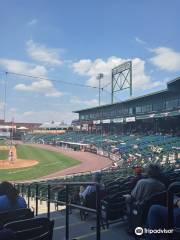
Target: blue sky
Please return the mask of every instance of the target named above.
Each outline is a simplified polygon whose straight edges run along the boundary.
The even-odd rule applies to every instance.
[[[71,111],[98,105],[98,89],[89,89],[61,84],[49,80],[54,79],[97,86],[96,76],[100,72],[104,73],[103,85],[111,81],[111,69],[127,60],[132,60],[133,66],[133,97],[165,88],[167,81],[180,75],[180,39],[179,16],[180,2],[176,0],[153,0],[149,1],[145,0],[75,0],[33,0],[29,1],[17,0],[0,0],[0,7],[0,118],[3,118],[4,98],[4,81],[7,80],[7,90],[6,117],[9,121],[13,118],[17,121],[35,122],[56,121],[70,121],[77,117]],[[44,80],[19,77],[12,75],[5,75],[3,71],[15,72],[38,76],[43,76]],[[102,104],[110,103],[110,93],[102,92]],[[117,101],[128,98],[128,91],[116,96]]]

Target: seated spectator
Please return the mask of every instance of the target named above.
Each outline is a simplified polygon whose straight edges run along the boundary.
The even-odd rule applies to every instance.
[[[150,209],[148,214],[146,227],[149,229],[153,230],[158,229],[167,229],[168,213],[168,208],[160,205],[152,205]],[[174,226],[178,228],[180,228],[180,197],[179,199],[175,199],[174,204],[175,205],[174,212]],[[146,234],[146,239],[149,240],[158,240],[162,239],[162,234],[152,233],[154,234]],[[163,234],[165,235],[166,238],[167,236],[167,234]]]
[[[137,225],[137,223],[141,223],[142,219],[141,213],[138,217],[139,218],[135,220],[133,217],[134,217],[132,209],[134,204],[137,205],[142,204],[153,195],[157,193],[161,192],[165,189],[165,185],[161,182],[160,183],[159,177],[161,172],[159,166],[154,164],[150,164],[147,170],[147,173],[148,177],[143,179],[140,179],[132,190],[131,195],[123,195],[126,199],[126,203],[128,217],[128,221],[129,225],[128,232],[130,232],[134,231],[135,221]],[[141,210],[143,214],[143,206],[141,206]]]
[[[150,198],[153,194],[163,191],[165,189],[165,185],[159,180],[159,176],[161,176],[161,170],[159,166],[154,164],[150,164],[147,170],[147,173],[148,177],[143,179],[140,179],[135,186],[132,191],[130,195],[128,194],[124,195],[128,204],[132,202],[139,204],[143,203],[146,199]],[[128,205],[127,207],[129,208]]]
[[[111,166],[112,170],[115,170],[119,168],[118,164],[114,161],[113,161]]]
[[[7,182],[2,182],[0,185],[0,212],[9,211],[21,208],[26,208],[27,206],[25,201],[24,198],[18,195],[18,191],[17,190],[11,183]]]
[[[84,199],[86,199],[87,196],[94,192],[96,192],[96,186],[94,185],[88,185],[84,190],[84,188],[82,185],[80,188],[79,196]],[[92,182],[95,182],[100,183],[101,181],[101,175],[98,171],[96,174],[95,172],[92,176]],[[103,189],[103,186],[101,186],[101,189]]]
[[[140,166],[137,166],[133,167],[135,177],[133,179],[131,183],[131,189],[133,189],[136,185],[139,180],[142,179],[142,168]]]
[[[159,165],[154,164],[150,164],[147,171],[148,178],[139,180],[134,188],[131,193],[131,197],[133,198],[136,203],[141,203],[145,200],[149,198],[154,194],[162,191],[165,190],[165,185],[159,180],[159,176],[161,176],[161,170],[159,166]]]

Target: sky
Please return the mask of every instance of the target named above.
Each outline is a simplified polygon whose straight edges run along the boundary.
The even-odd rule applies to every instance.
[[[64,121],[68,123],[79,116],[72,111],[97,106],[98,104],[98,89],[65,84],[62,82],[70,82],[74,84],[80,84],[93,86],[98,86],[97,75],[102,72],[104,76],[101,82],[101,87],[111,82],[111,69],[131,59],[132,63],[133,97],[160,90],[165,88],[168,81],[180,76],[180,35],[179,18],[180,0],[110,0],[33,0],[29,1],[19,0],[0,0],[0,116],[1,120],[4,116],[4,105],[6,110],[5,116],[6,120],[14,119],[15,122],[31,122]],[[101,104],[109,104],[111,100],[110,85],[101,93]],[[129,98],[129,91],[122,91],[115,96],[116,102]],[[4,73],[11,72],[40,77],[41,78],[32,78]],[[6,87],[6,102],[5,99],[5,85]]]

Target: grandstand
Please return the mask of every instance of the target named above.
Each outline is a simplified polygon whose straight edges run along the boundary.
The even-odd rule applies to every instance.
[[[88,132],[101,132],[105,134],[110,132],[119,133],[131,134],[138,133],[146,134],[153,133],[158,133],[158,132],[163,134],[171,132],[171,133],[178,134],[180,131],[179,123],[180,119],[180,79],[179,77],[167,83],[167,89],[161,91],[138,97],[129,99],[125,101],[107,105],[76,111],[74,112],[79,114],[79,120],[75,121],[76,125],[80,124],[81,128],[84,124],[88,126]]]

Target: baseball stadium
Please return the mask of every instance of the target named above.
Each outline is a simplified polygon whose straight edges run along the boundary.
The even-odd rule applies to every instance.
[[[122,239],[131,239],[124,230],[127,219],[125,195],[131,193],[135,169],[146,169],[150,163],[161,166],[166,184],[170,187],[173,182],[179,181],[180,173],[180,78],[168,81],[166,89],[146,95],[128,99],[124,101],[75,111],[79,115],[78,119],[73,121],[71,125],[54,121],[41,124],[33,123],[18,123],[1,121],[0,160],[0,175],[1,181],[11,181],[16,185],[22,196],[26,197],[29,207],[33,207],[35,215],[43,216],[47,214],[48,219],[56,219],[55,224],[66,219],[66,226],[55,226],[54,239],[63,239],[64,233],[67,240],[71,235],[71,239],[100,239],[100,234],[102,239],[115,239],[119,233],[124,234]],[[90,179],[97,173],[101,175],[105,190],[105,196],[101,199],[101,193],[97,186],[97,196],[92,195],[90,200],[83,202],[79,202],[78,191],[80,185],[97,184]],[[162,191],[153,195],[143,203],[143,209],[150,208],[148,201],[162,204],[166,199],[167,192]],[[138,210],[137,206],[133,206],[142,219],[132,214],[131,219],[134,228],[139,220],[143,222],[142,209]],[[72,228],[72,232],[67,232],[68,228]],[[121,65],[119,74],[123,73]],[[92,199],[99,197],[95,203]],[[116,228],[119,223],[121,227],[117,230]],[[42,205],[47,201],[47,207]]]
[[[142,4],[119,3],[115,0],[110,3],[99,1],[86,5],[80,0],[75,5],[72,0],[71,5],[55,0],[53,5],[47,1],[28,2],[8,1],[2,4],[5,10],[9,6],[10,12],[2,11],[3,19],[7,20],[7,30],[2,26],[2,44],[0,56],[0,240],[146,240],[180,240],[180,52],[175,51],[177,35],[167,29],[161,37],[159,29],[164,30],[159,14],[165,22],[168,17],[158,10],[158,16],[151,18],[159,3],[147,3],[148,7]],[[176,24],[178,19],[175,14],[171,14],[168,22]],[[174,48],[163,46],[163,41],[174,44]],[[142,28],[137,35],[134,31],[140,24]],[[124,9],[129,9],[129,21]],[[172,4],[165,10],[169,15]],[[159,42],[155,49],[155,35]],[[153,38],[150,32],[156,28]],[[142,33],[145,41],[138,37]],[[173,5],[173,13],[177,11]],[[58,47],[63,43],[65,47]],[[115,57],[114,52],[120,57]],[[123,10],[119,15],[119,9]],[[147,29],[147,23],[151,30]],[[40,42],[46,40],[46,44]],[[143,22],[142,18],[148,21]]]

